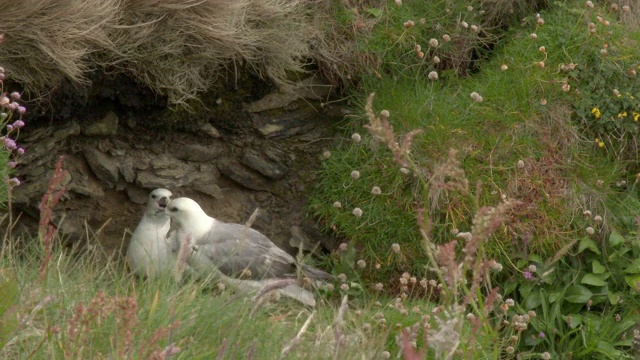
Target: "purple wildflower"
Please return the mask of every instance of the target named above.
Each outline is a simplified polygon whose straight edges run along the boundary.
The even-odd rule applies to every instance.
[[[16,142],[12,139],[7,137],[5,137],[2,139],[4,142],[5,146],[7,150],[12,150],[17,148]]]
[[[14,161],[10,161],[6,164],[11,168],[15,168],[17,165],[18,164]]]
[[[13,123],[13,127],[17,128],[18,129],[19,129],[25,126],[25,125],[24,121],[20,120],[18,120]]]
[[[545,333],[541,331],[539,334],[540,339],[541,338],[545,338]]]
[[[8,124],[7,126],[7,130],[9,131],[13,131],[14,127],[12,124]]]
[[[524,278],[527,279],[532,279],[533,277],[532,273],[529,271],[525,271],[524,274]]]
[[[19,155],[23,155],[25,152],[24,148],[19,147],[18,149],[17,147],[17,152]]]

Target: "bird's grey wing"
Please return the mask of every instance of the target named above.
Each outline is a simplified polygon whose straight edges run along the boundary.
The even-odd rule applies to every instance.
[[[277,277],[295,276],[295,259],[283,250],[278,247],[265,236],[255,230],[242,225],[218,223],[207,236],[196,240],[197,250],[203,252],[199,256],[205,256],[224,274],[230,276],[237,276],[242,274],[246,277],[252,279],[259,279]]]

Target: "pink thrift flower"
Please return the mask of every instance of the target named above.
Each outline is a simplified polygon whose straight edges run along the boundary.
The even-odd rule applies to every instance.
[[[15,186],[19,186],[21,184],[20,180],[16,177],[15,177],[13,178],[12,178],[8,180],[9,184]]]
[[[18,154],[23,155],[25,152],[24,148],[18,148],[17,151]]]
[[[7,126],[7,130],[9,131],[13,131],[14,127],[13,125],[9,124]]]
[[[525,271],[524,274],[524,278],[527,279],[532,279],[533,277],[532,273],[529,271]]]
[[[17,128],[18,129],[19,129],[25,126],[25,124],[22,120],[18,120],[13,123],[13,127]]]

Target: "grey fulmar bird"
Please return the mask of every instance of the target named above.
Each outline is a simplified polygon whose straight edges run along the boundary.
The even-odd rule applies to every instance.
[[[152,191],[148,198],[145,213],[133,233],[128,247],[126,256],[130,269],[137,275],[142,277],[153,278],[169,272],[173,269],[175,255],[173,255],[167,237],[170,227],[170,218],[165,210],[173,195],[170,190],[159,188]]]
[[[175,227],[175,232],[172,236],[172,242],[181,242],[183,238],[190,237],[190,244],[191,250],[186,262],[198,272],[205,273],[209,272],[220,273],[229,279],[236,279],[240,277],[250,282],[272,279],[283,279],[295,277],[298,270],[309,279],[321,281],[331,279],[331,275],[326,272],[306,264],[300,264],[288,253],[280,248],[264,235],[256,230],[244,225],[222,222],[207,215],[197,202],[189,198],[177,198],[169,203],[166,209]],[[290,296],[310,305],[316,301],[305,301],[291,293],[299,292],[308,298],[310,294],[296,284],[283,292],[284,295]]]

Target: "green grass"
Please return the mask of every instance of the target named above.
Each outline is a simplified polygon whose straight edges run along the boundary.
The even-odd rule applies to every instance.
[[[39,270],[43,257],[39,246],[31,245],[19,251],[14,244],[5,244],[0,259],[0,287],[9,300],[8,283],[18,287],[17,297],[11,301],[5,314],[0,316],[8,332],[2,333],[0,358],[136,358],[147,358],[153,351],[161,351],[172,343],[181,349],[176,359],[230,359],[241,358],[276,359],[314,311],[314,316],[308,328],[287,358],[300,359],[332,359],[335,345],[334,322],[340,302],[320,296],[319,304],[315,310],[285,299],[256,307],[249,297],[236,296],[230,288],[220,292],[214,281],[191,280],[177,285],[170,279],[143,281],[132,276],[121,261],[104,258],[97,247],[79,256],[60,250],[54,251],[45,282],[41,281]],[[344,317],[340,358],[377,358],[383,351],[396,349],[394,328],[415,325],[432,305],[419,301],[409,301],[402,303],[411,310],[405,315],[387,305],[393,303],[392,299],[352,298]],[[71,337],[69,332],[75,323],[86,337]],[[383,325],[374,315],[379,312],[383,314],[387,325]],[[103,302],[99,301],[99,292],[104,292]],[[79,305],[87,310],[79,313]]]
[[[640,246],[636,219],[640,208],[636,141],[637,125],[631,117],[616,116],[623,111],[640,111],[634,97],[640,98],[640,84],[630,71],[640,64],[637,48],[640,32],[630,33],[607,8],[589,10],[584,1],[556,1],[542,12],[543,26],[534,12],[511,18],[510,29],[482,27],[495,21],[477,12],[487,3],[450,1],[387,3],[337,11],[339,24],[353,33],[357,55],[367,59],[351,78],[357,87],[348,89],[356,115],[346,126],[344,141],[325,159],[309,209],[326,229],[348,242],[347,249],[337,250],[319,260],[324,267],[347,280],[335,282],[333,290],[321,291],[313,320],[288,357],[304,359],[334,358],[336,321],[342,296],[349,295],[338,358],[381,358],[384,350],[400,355],[402,329],[414,335],[417,349],[431,348],[421,357],[438,358],[438,341],[461,339],[442,346],[462,358],[541,358],[544,351],[555,359],[573,351],[575,358],[630,358],[633,354],[633,328],[640,319],[637,314]],[[217,288],[214,281],[191,280],[178,285],[170,281],[147,282],[132,278],[120,260],[100,258],[97,248],[79,256],[56,249],[43,282],[38,270],[43,260],[41,248],[33,244],[20,251],[11,244],[3,246],[0,262],[0,289],[8,295],[0,303],[2,358],[71,358],[81,357],[142,358],[173,343],[181,349],[176,358],[278,358],[314,310],[284,299],[255,309],[255,303]],[[373,139],[363,126],[370,122],[364,111],[369,93],[376,93],[372,106],[375,114],[388,109],[398,143],[412,129],[424,130],[412,140],[408,171],[402,170],[383,141]],[[457,149],[462,174],[437,180],[451,148]],[[90,332],[81,342],[69,334],[81,303],[93,310],[81,316]],[[454,230],[475,232],[497,221],[492,235],[465,241],[453,235]],[[495,214],[506,201],[520,201],[503,222]],[[418,213],[424,210],[433,225],[428,233],[421,235]],[[447,182],[469,180],[469,190],[446,189]],[[527,314],[526,329],[515,330],[518,317]],[[447,320],[458,321],[448,334],[442,331]],[[461,25],[463,20],[482,28],[477,33]],[[472,254],[462,252],[473,240],[479,243]],[[106,304],[90,305],[102,290]],[[473,102],[470,93],[479,92],[484,101]],[[595,22],[596,35],[589,34],[588,22]],[[438,81],[427,79],[431,71],[438,71]],[[435,49],[428,46],[431,38],[440,40]],[[361,142],[350,139],[352,132],[360,133]],[[579,64],[572,70],[561,69],[571,62]],[[600,109],[605,116],[595,117],[593,107]],[[527,7],[514,0],[520,12]],[[443,40],[444,33],[452,37],[451,43]],[[606,41],[608,54],[600,52]],[[612,95],[615,87],[623,96]],[[403,25],[413,19],[414,27]]]

